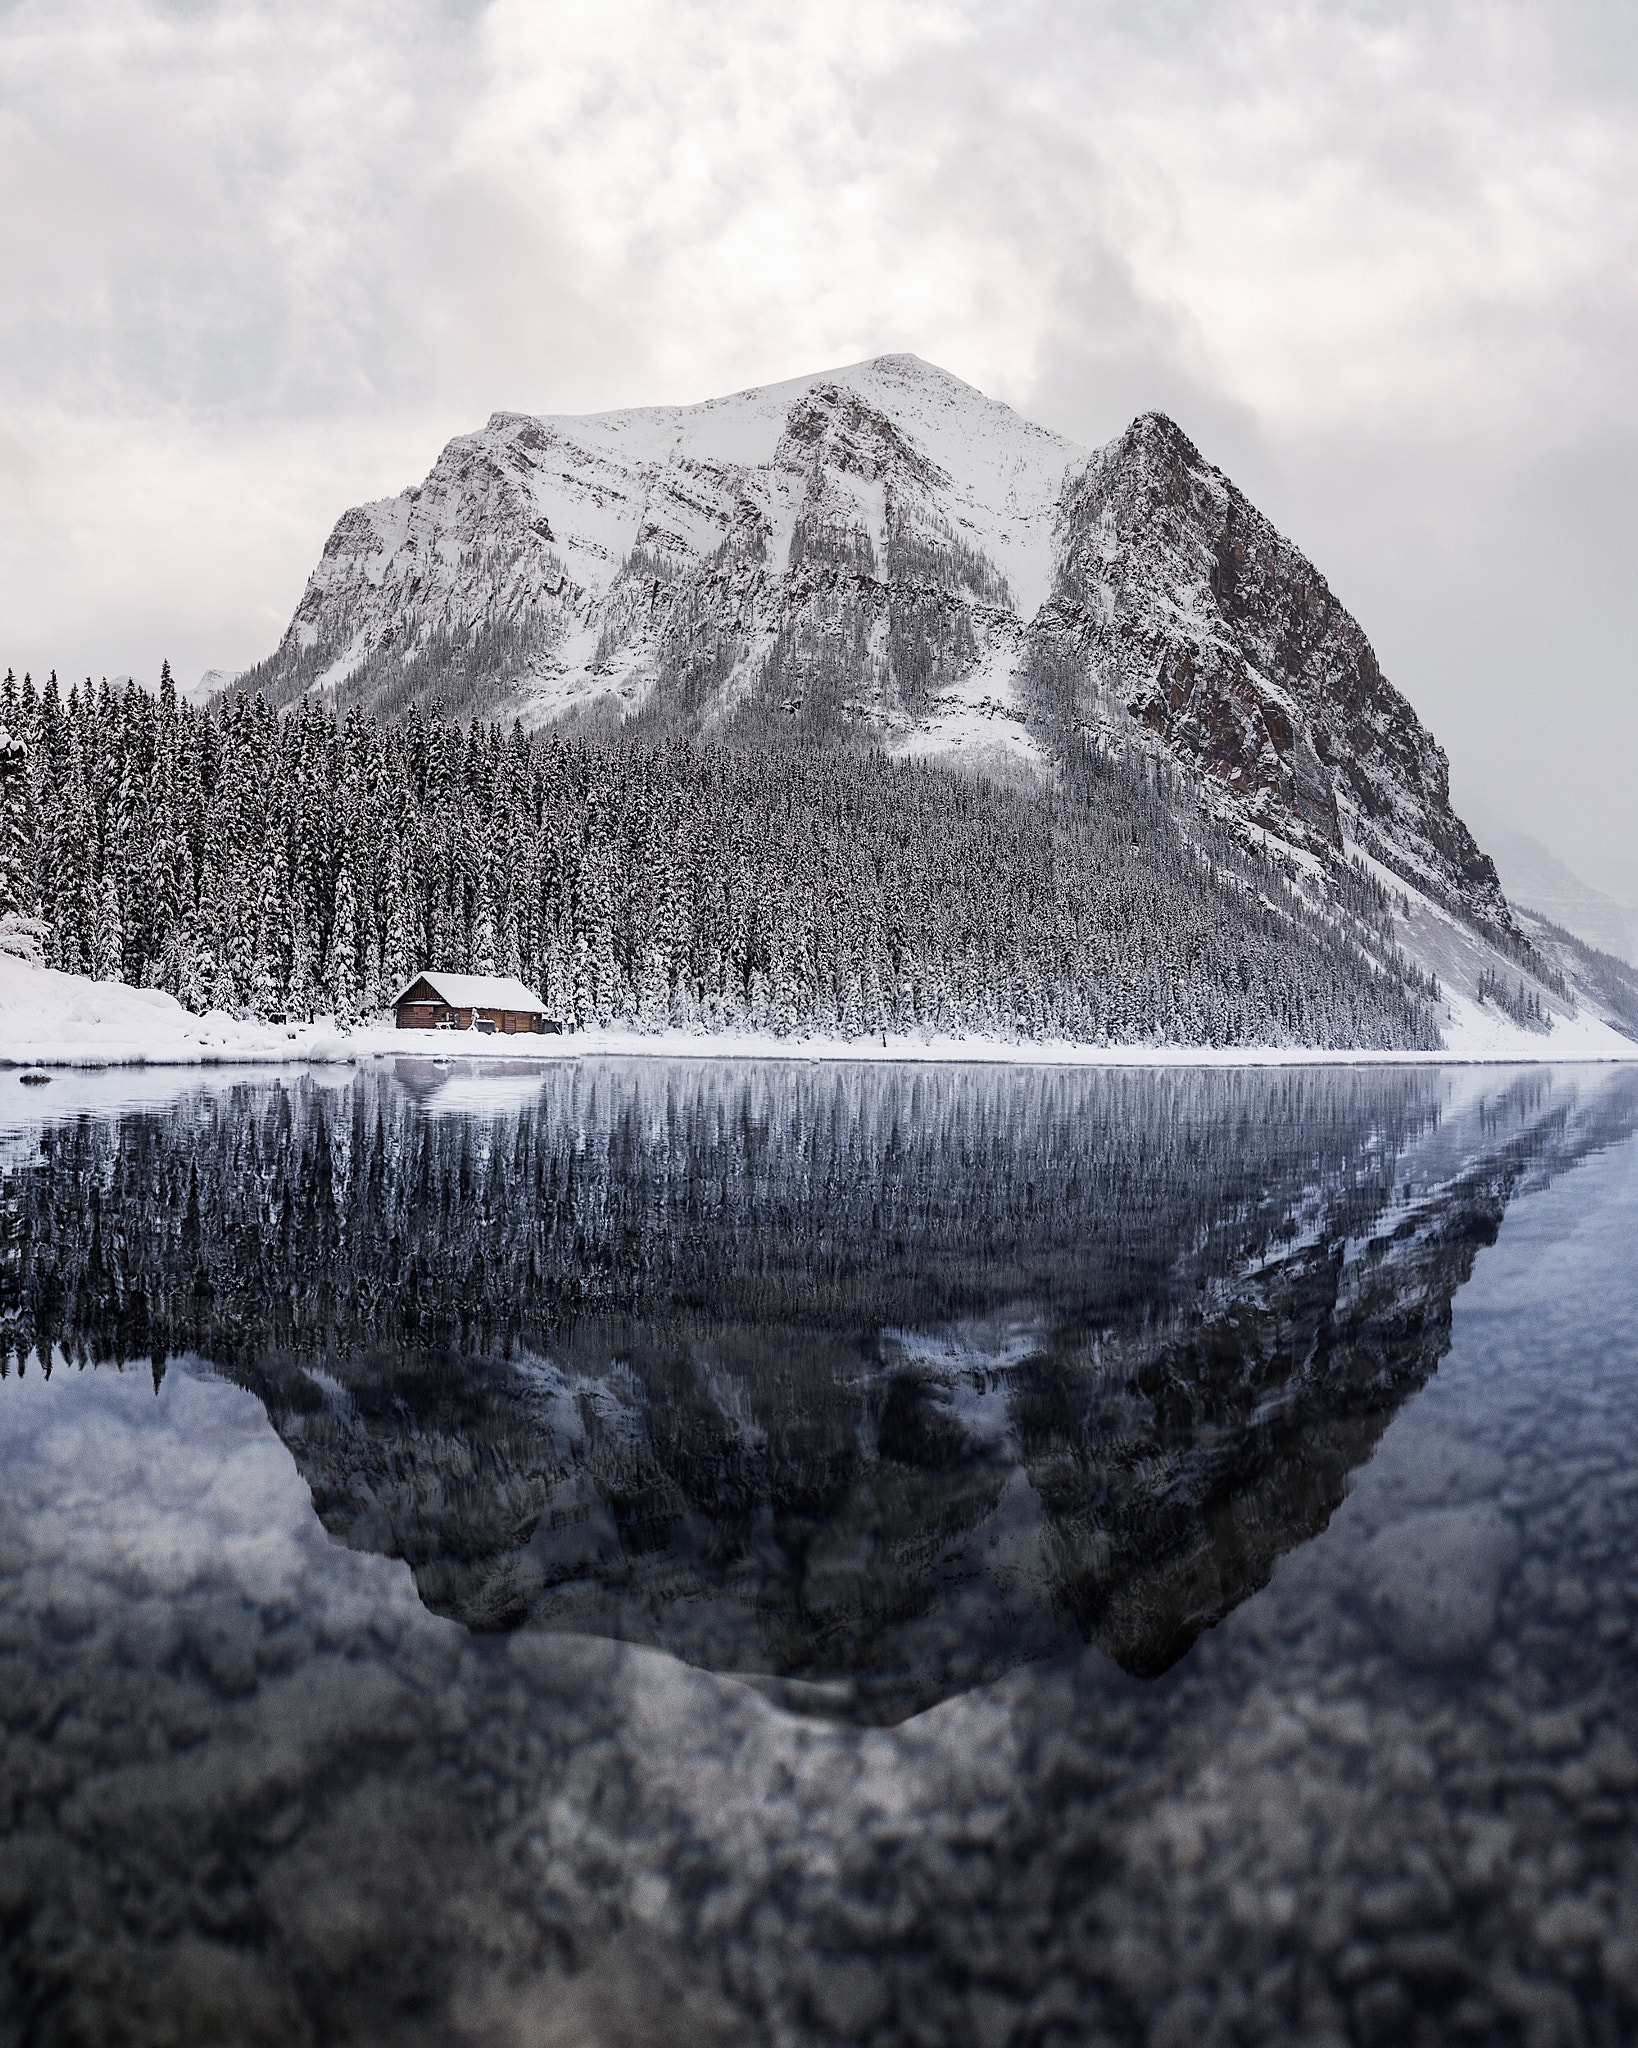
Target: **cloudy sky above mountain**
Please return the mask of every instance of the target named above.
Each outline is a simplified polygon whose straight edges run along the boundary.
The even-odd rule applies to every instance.
[[[697,398],[888,350],[913,349],[1060,430],[1098,442],[1148,405],[1166,408],[1319,563],[1452,755],[1456,782],[1599,877],[1638,889],[1638,665],[1626,624],[1638,514],[1638,13],[1621,0],[843,0],[261,0],[0,0],[0,660],[74,675],[243,666],[274,645],[338,510],[417,480],[446,438],[502,408],[553,412]]]

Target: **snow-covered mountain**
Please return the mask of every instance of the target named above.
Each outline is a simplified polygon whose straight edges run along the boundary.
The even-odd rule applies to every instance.
[[[1515,908],[1552,922],[1588,945],[1629,964],[1638,964],[1638,947],[1628,915],[1620,903],[1579,876],[1538,839],[1485,812],[1474,818],[1496,863],[1505,891]]]
[[[1446,760],[1321,575],[1163,415],[1145,414],[1103,450],[1080,448],[915,356],[893,355],[700,404],[570,418],[496,414],[482,431],[452,440],[423,484],[340,518],[277,652],[242,681],[282,704],[312,690],[389,712],[441,699],[449,709],[724,734],[784,727],[807,742],[863,742],[983,763],[1044,767],[1068,726],[1115,733],[1175,760],[1217,808],[1320,860],[1356,849],[1440,903],[1505,931],[1509,916],[1492,866],[1450,807]]]

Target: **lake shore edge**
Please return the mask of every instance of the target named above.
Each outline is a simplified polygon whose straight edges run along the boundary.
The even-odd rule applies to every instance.
[[[297,1025],[247,1020],[219,1010],[195,1016],[163,991],[82,977],[0,956],[0,1069],[352,1064],[386,1057],[542,1063],[594,1057],[1104,1067],[1609,1063],[1638,1060],[1638,1045],[1594,1017],[1556,1018],[1550,1031],[1526,1031],[1495,1010],[1452,995],[1444,1006],[1444,1047],[1414,1050],[1298,1045],[1100,1044],[913,1032],[850,1039],[749,1031],[645,1030],[622,1026],[548,1034],[513,1035],[398,1029],[385,1017],[346,1027],[327,1017]]]
[[[1120,1068],[1347,1066],[1519,1066],[1608,1065],[1638,1062],[1638,1044],[1624,1052],[1605,1048],[1544,1046],[1534,1053],[1513,1047],[1410,1050],[1306,1047],[1104,1046],[975,1039],[925,1040],[889,1037],[887,1045],[742,1034],[629,1034],[598,1032],[567,1034],[542,1048],[538,1041],[482,1037],[475,1046],[439,1035],[366,1030],[326,1033],[317,1043],[129,1051],[13,1052],[0,1040],[0,1072],[356,1066],[394,1058],[462,1067],[547,1067],[588,1059],[734,1060],[815,1064]]]

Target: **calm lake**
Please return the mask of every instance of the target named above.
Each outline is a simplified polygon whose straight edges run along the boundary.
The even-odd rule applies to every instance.
[[[479,1072],[412,1058],[371,1068],[208,1077],[133,1071],[0,1085],[0,2045],[357,2044],[561,2048],[681,2044],[1480,2044],[1612,2048],[1638,2031],[1638,1068],[1134,1071],[638,1062]]]

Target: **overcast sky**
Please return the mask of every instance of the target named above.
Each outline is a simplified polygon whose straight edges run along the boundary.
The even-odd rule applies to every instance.
[[[890,350],[912,349],[1064,432],[1101,442],[1146,406],[1166,408],[1318,563],[1452,756],[1456,790],[1542,836],[1593,879],[1638,881],[1638,676],[1632,632],[1638,440],[1638,11],[1629,0],[1041,0],[0,0],[0,662],[71,675],[242,667],[275,645],[338,511],[420,479],[444,441],[501,408],[553,412],[699,398]]]

